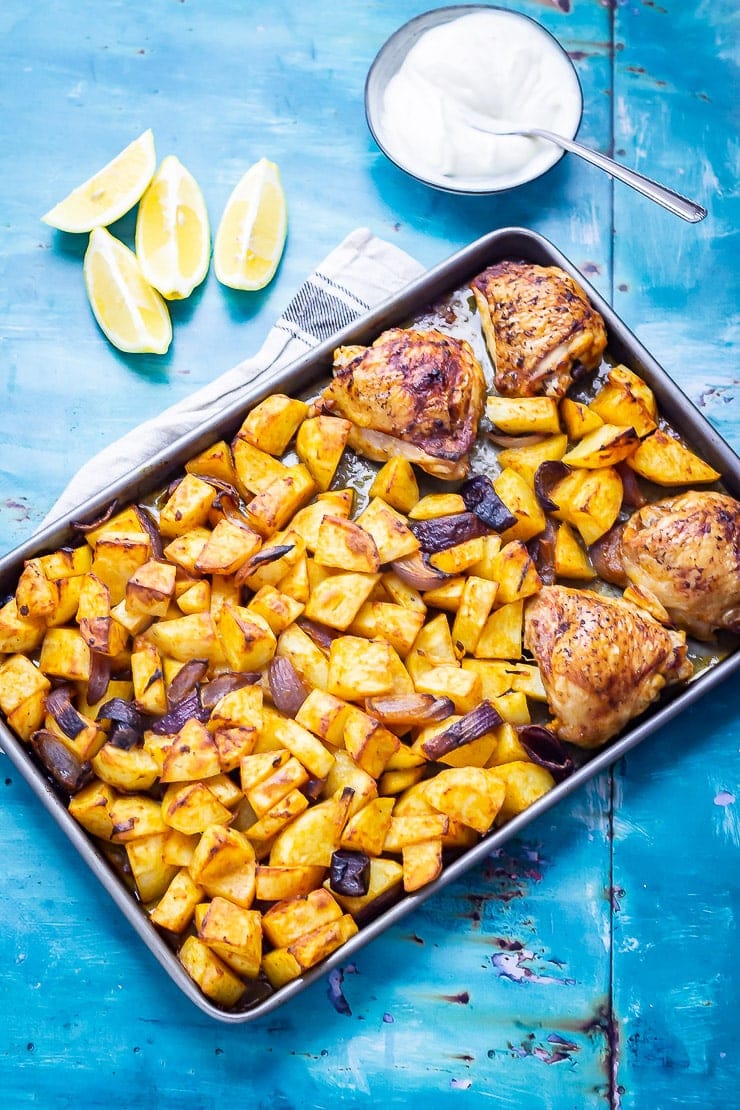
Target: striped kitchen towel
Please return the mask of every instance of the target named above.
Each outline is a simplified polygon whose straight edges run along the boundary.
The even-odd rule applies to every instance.
[[[423,269],[419,263],[397,247],[373,235],[368,229],[360,228],[352,232],[328,255],[297,292],[269,333],[260,351],[152,419],[138,426],[91,458],[71,480],[46,517],[42,527],[60,518],[108,487],[116,480],[141,466],[180,437],[206,422],[239,396],[246,386],[258,383],[299,358],[319,342],[325,340],[419,276]]]

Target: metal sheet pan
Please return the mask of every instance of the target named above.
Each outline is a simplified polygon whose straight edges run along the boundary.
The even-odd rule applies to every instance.
[[[561,267],[576,277],[607,325],[609,354],[638,372],[653,389],[663,415],[723,477],[723,485],[734,497],[740,497],[740,459],[575,267],[550,242],[531,230],[509,228],[491,232],[424,274],[405,289],[323,343],[257,389],[246,387],[242,398],[223,410],[217,419],[154,456],[148,465],[126,476],[0,560],[0,596],[7,596],[15,588],[24,560],[70,542],[74,535],[71,520],[92,519],[116,498],[122,503],[142,498],[163,487],[193,455],[215,440],[233,435],[248,409],[270,392],[304,393],[330,373],[333,351],[339,344],[371,342],[385,328],[404,324],[440,298],[465,286],[481,270],[502,259],[518,259]],[[448,864],[439,879],[415,894],[405,895],[366,924],[345,945],[317,967],[244,1010],[226,1012],[209,1001],[184,971],[174,952],[149,921],[146,914],[94,842],[70,816],[63,799],[23,745],[0,719],[0,739],[3,749],[153,955],[191,1002],[216,1020],[233,1024],[253,1021],[273,1011],[336,966],[352,958],[355,952],[493,852],[550,808],[621,757],[740,667],[740,644],[724,660],[702,671],[689,685],[678,689],[608,747],[586,755],[586,762],[531,807]]]

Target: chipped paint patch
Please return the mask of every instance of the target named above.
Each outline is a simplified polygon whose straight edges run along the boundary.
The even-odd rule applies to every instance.
[[[574,985],[576,980],[566,977],[540,973],[529,966],[536,958],[536,953],[522,947],[519,951],[500,952],[495,954],[491,957],[491,962],[499,977],[518,983],[524,982],[542,984]],[[557,960],[550,960],[544,962],[559,966]]]
[[[580,1046],[574,1041],[563,1036],[559,1032],[553,1031],[543,1038],[539,1037],[532,1031],[518,1043],[507,1041],[507,1052],[514,1059],[521,1059],[534,1058],[547,1065],[551,1065],[565,1062],[574,1063],[574,1057],[580,1050]],[[488,1055],[496,1055],[493,1051]]]
[[[337,1013],[346,1016],[352,1016],[352,1011],[343,991],[344,973],[357,974],[357,968],[355,964],[350,964],[343,968],[336,968],[329,974],[328,979],[327,996],[332,1004]]]

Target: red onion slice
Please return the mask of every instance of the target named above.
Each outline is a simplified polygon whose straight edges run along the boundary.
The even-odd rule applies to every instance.
[[[198,691],[194,690],[168,713],[153,723],[152,730],[156,735],[171,735],[177,733],[189,720],[194,719],[206,723],[210,716],[210,710],[204,709],[198,695]]]
[[[239,586],[261,566],[277,560],[290,552],[295,544],[274,544],[258,551],[254,554],[240,567],[235,576],[235,581]]]
[[[621,542],[624,524],[617,523],[589,547],[589,555],[597,574],[605,581],[623,588],[627,586],[629,581],[624,569],[621,551]]]
[[[503,532],[517,524],[517,518],[508,508],[496,492],[490,479],[482,474],[475,474],[464,482],[460,490],[466,509],[476,514],[485,525],[497,532]]]
[[[489,699],[485,699],[477,707],[466,714],[443,731],[431,737],[422,744],[423,753],[431,760],[435,760],[464,745],[471,742],[502,724],[502,718]]]
[[[79,712],[72,704],[72,699],[74,692],[72,687],[64,685],[50,691],[46,699],[46,710],[52,717],[61,730],[68,738],[73,739],[86,729],[87,724]]]
[[[431,694],[413,693],[410,694],[389,695],[370,697],[365,700],[365,710],[390,728],[420,726],[444,720],[454,713],[454,704],[448,696],[438,697]]]
[[[210,682],[201,686],[199,692],[199,697],[202,708],[209,713],[222,698],[248,685],[254,685],[260,681],[261,675],[256,672],[236,672],[230,671],[219,675]]]
[[[323,650],[329,651],[332,641],[343,634],[339,631],[305,617],[299,617],[295,622],[311,639],[315,644]]]
[[[104,511],[96,518],[92,521],[88,522],[82,521],[71,521],[70,524],[72,528],[85,534],[94,530],[108,521],[116,510],[118,506],[118,502],[115,498]]]
[[[628,465],[626,461],[622,460],[615,467],[622,481],[623,491],[623,506],[630,509],[642,508],[647,503],[647,498],[643,492],[636,472]]]
[[[487,434],[488,439],[497,446],[505,449],[532,446],[541,442],[546,436],[536,433],[517,435],[502,433],[490,430]]]
[[[405,585],[423,592],[438,586],[449,577],[443,572],[429,565],[419,552],[392,562],[391,567]]]
[[[550,771],[556,781],[560,781],[572,773],[574,766],[573,761],[562,743],[552,730],[540,725],[529,724],[516,727],[516,731],[520,741],[532,761]]]
[[[155,521],[151,514],[146,510],[139,506],[135,506],[135,513],[140,523],[149,537],[150,543],[151,555],[153,559],[162,560],[164,556],[164,547],[163,540]]]
[[[282,713],[294,719],[309,693],[288,657],[274,656],[268,667],[268,679],[271,695],[276,708]]]
[[[174,677],[167,688],[166,694],[168,707],[172,709],[196,688],[208,672],[208,660],[195,659],[186,662]]]
[[[99,652],[91,651],[91,663],[86,696],[89,704],[94,704],[102,699],[105,695],[109,686],[111,671],[111,658],[103,655]]]
[[[553,585],[556,579],[554,562],[555,558],[556,532],[551,520],[547,519],[545,530],[531,540],[527,545],[536,567],[538,573],[543,583],[549,585]]]
[[[109,720],[115,723],[119,723],[138,730],[143,734],[146,723],[146,719],[133,702],[119,697],[115,697],[102,704],[97,711],[96,720]]]
[[[429,553],[435,553],[457,545],[474,538],[487,534],[490,530],[475,512],[465,511],[431,519],[410,522],[411,529],[418,540],[423,551]]]
[[[31,746],[40,761],[56,783],[72,795],[93,778],[93,771],[90,763],[81,760],[71,752],[63,742],[49,730],[40,729],[31,736]]]
[[[570,468],[564,463],[558,460],[548,460],[541,463],[537,468],[534,479],[535,494],[540,505],[545,512],[555,512],[559,507],[550,497],[550,491],[556,484],[570,472]]]

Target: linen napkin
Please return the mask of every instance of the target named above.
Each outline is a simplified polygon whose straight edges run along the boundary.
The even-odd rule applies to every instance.
[[[319,342],[326,339],[402,288],[423,272],[421,264],[396,246],[375,236],[368,228],[358,228],[349,234],[320,264],[299,289],[269,333],[260,350],[197,391],[135,428],[91,458],[73,477],[46,517],[41,527],[58,519],[139,466],[183,435],[206,422],[249,385],[268,379],[278,370],[299,358]]]

